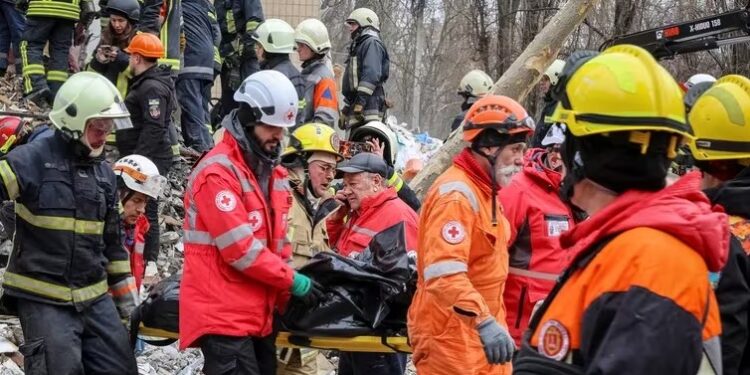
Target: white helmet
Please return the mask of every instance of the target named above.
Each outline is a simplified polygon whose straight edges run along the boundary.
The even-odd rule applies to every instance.
[[[375,136],[385,143],[383,147],[383,155],[384,159],[388,165],[393,166],[395,162],[398,151],[398,139],[396,133],[387,125],[379,121],[371,121],[357,128],[353,129],[349,137],[349,141],[362,142],[368,136]]]
[[[490,90],[494,83],[491,77],[482,70],[472,70],[465,75],[461,80],[459,85],[458,94],[461,94],[475,97],[479,97],[487,94]]]
[[[556,59],[547,69],[544,74],[546,76],[549,78],[551,86],[557,85],[560,76],[565,66],[565,60]]]
[[[549,128],[545,136],[541,142],[542,147],[543,146],[558,145],[564,143],[565,137],[566,125],[562,123],[553,123]]]
[[[142,155],[133,154],[124,157],[115,162],[114,167],[115,174],[121,178],[127,188],[133,191],[142,193],[154,199],[158,198],[162,190],[166,186],[167,182],[165,177],[160,175],[157,166],[150,160]]]
[[[259,25],[251,37],[259,43],[260,43],[264,50],[269,53],[289,54],[294,52],[295,42],[295,30],[286,22],[280,19],[268,19]]]
[[[257,121],[266,125],[286,128],[295,126],[298,109],[298,96],[295,87],[285,75],[275,70],[264,70],[252,74],[244,80],[234,95],[234,100],[239,103],[247,103],[255,112]]]
[[[325,54],[331,47],[328,31],[325,25],[319,19],[306,19],[298,24],[295,33],[295,41],[307,45],[315,54]]]
[[[709,74],[699,73],[700,74],[695,74],[690,77],[687,81],[683,83],[683,89],[687,92],[690,88],[699,83],[706,82],[713,83],[717,81],[716,78]]]
[[[346,21],[349,22],[354,22],[358,24],[362,28],[370,26],[379,31],[380,31],[380,26],[379,19],[376,13],[370,9],[366,8],[358,8],[353,11],[349,16]]]

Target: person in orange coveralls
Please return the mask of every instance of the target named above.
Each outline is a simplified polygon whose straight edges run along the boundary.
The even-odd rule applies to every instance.
[[[670,74],[644,49],[631,45],[616,45],[602,52],[580,51],[570,56],[554,94],[560,102],[549,120],[567,125],[566,137],[561,150],[566,172],[561,191],[562,197],[591,216],[560,236],[561,251],[574,251],[579,253],[532,318],[513,366],[515,375],[623,374],[656,375],[721,374],[720,319],[718,305],[709,281],[709,272],[720,271],[726,260],[729,237],[728,216],[712,209],[710,202],[700,189],[700,176],[695,173],[687,174],[670,186],[665,186],[668,169],[682,141],[694,138],[692,128],[686,121],[681,89]]]
[[[507,330],[502,295],[508,272],[508,258],[507,241],[510,229],[497,200],[498,189],[508,185],[512,176],[522,166],[527,137],[533,132],[533,123],[522,106],[513,100],[504,96],[490,95],[478,100],[468,111],[463,126],[463,139],[471,144],[454,159],[452,166],[437,179],[427,194],[421,213],[417,263],[418,277],[417,290],[408,314],[409,335],[413,349],[413,361],[419,374],[440,375],[494,375],[511,374],[510,360],[514,350],[513,341]]]

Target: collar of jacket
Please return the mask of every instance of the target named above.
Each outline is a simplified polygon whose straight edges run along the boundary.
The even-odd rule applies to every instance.
[[[561,173],[551,169],[546,166],[545,159],[547,155],[547,151],[543,149],[537,148],[528,151],[525,157],[524,167],[522,172],[533,181],[551,191],[555,191],[559,190],[562,177]]]
[[[260,63],[261,70],[270,70],[285,62],[291,62],[288,54],[266,53],[264,61]]]
[[[397,193],[394,189],[389,187],[385,189],[377,194],[370,196],[366,197],[361,200],[360,207],[355,213],[358,218],[364,216],[371,211],[377,211],[384,204],[389,201],[394,199],[398,199]]]
[[[303,68],[304,72],[308,72],[314,70],[317,66],[326,64],[324,63],[325,55],[316,55],[310,59],[306,61],[302,62],[301,67]]]
[[[133,92],[137,87],[147,80],[156,80],[161,82],[165,84],[171,88],[172,82],[171,78],[171,74],[168,66],[164,65],[155,64],[140,74],[132,78],[130,85],[129,92]]]
[[[468,111],[468,109],[479,99],[473,96],[469,96],[471,97],[467,97],[461,105],[461,110],[464,111]]]
[[[711,272],[720,271],[726,261],[730,235],[727,215],[718,208],[714,209],[706,196],[700,189],[701,175],[695,171],[684,176],[673,184],[661,190],[653,192],[649,191],[629,190],[621,194],[612,202],[587,220],[581,222],[559,237],[562,248],[577,252],[590,247],[604,237],[636,228],[645,227],[662,231],[671,235],[683,242],[701,256]]]
[[[491,178],[488,171],[479,164],[469,147],[467,147],[454,158],[453,164],[458,168],[465,172],[468,176],[482,191],[488,195],[492,195],[492,185]],[[498,192],[501,188],[498,185]]]
[[[359,29],[353,36],[354,41],[355,39],[355,44],[358,44],[366,39],[371,38],[369,37],[374,37],[378,39],[380,38],[379,32],[372,27],[368,26]]]
[[[746,218],[750,218],[750,167],[746,167],[733,179],[726,182],[718,187],[704,190],[704,192],[713,204],[717,204],[723,207],[726,212],[730,215],[738,216]]]

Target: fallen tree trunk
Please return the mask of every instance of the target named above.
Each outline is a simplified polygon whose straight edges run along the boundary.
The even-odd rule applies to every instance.
[[[555,15],[493,86],[493,93],[500,94],[522,101],[540,78],[546,69],[557,56],[560,48],[566,39],[583,20],[588,12],[597,4],[599,0],[569,0]],[[424,169],[417,174],[410,184],[421,201],[426,193],[436,178],[450,166],[453,158],[465,145],[461,138],[462,133],[460,128],[451,134],[446,142],[434,156]]]

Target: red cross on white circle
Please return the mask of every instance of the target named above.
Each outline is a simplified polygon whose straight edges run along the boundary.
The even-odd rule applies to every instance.
[[[465,237],[465,230],[463,226],[460,222],[456,221],[450,221],[443,225],[442,230],[442,236],[445,241],[451,244],[457,244],[463,241]]]
[[[248,215],[248,222],[251,226],[253,231],[257,231],[260,226],[262,225],[263,221],[260,211],[255,210],[257,211],[251,211]]]
[[[218,209],[222,211],[227,212],[231,211],[235,209],[237,203],[237,199],[234,193],[228,190],[223,190],[218,192],[215,198],[215,203]]]

